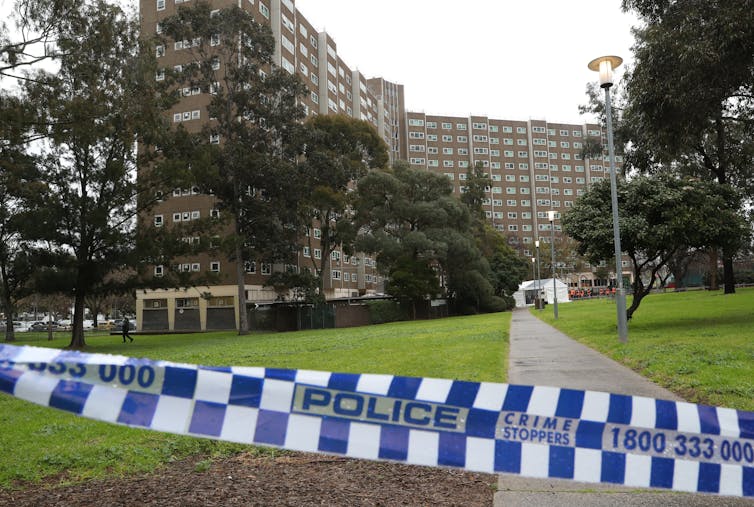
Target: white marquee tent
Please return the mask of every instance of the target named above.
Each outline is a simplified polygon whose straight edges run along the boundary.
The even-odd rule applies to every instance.
[[[532,280],[525,281],[520,284],[518,291],[513,295],[516,303],[516,307],[524,307],[533,305],[538,289],[545,299],[548,304],[554,304],[553,278],[548,279]],[[556,279],[555,284],[557,292],[558,303],[564,302],[570,302],[568,295],[568,286],[564,283]]]

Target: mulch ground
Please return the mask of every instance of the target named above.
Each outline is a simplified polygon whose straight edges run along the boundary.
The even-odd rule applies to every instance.
[[[25,506],[205,506],[309,506],[316,505],[339,506],[491,506],[497,479],[496,475],[469,473],[452,470],[298,453],[291,453],[276,457],[242,454],[229,459],[212,461],[207,467],[198,457],[171,464],[153,473],[129,477],[92,481],[69,486],[37,487],[13,491],[0,490],[0,505]]]

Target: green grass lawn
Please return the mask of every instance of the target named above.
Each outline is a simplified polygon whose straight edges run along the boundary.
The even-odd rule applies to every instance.
[[[738,289],[736,294],[725,295],[720,292],[699,291],[653,294],[644,299],[629,325],[629,341],[625,346],[618,341],[616,325],[616,307],[612,300],[577,301],[559,305],[559,319],[554,322],[551,304],[545,310],[532,313],[575,339],[611,357],[692,402],[750,410],[754,410],[754,289]]]
[[[406,322],[354,328],[283,333],[254,334],[242,337],[229,332],[182,335],[148,336],[134,335],[135,343],[123,344],[119,336],[91,335],[87,337],[88,351],[210,365],[239,365],[361,373],[379,373],[409,376],[423,376],[480,381],[504,382],[506,378],[510,313],[413,322]],[[162,464],[194,454],[214,456],[231,454],[250,447],[193,438],[176,436],[96,422],[55,410],[37,406],[0,393],[0,447],[4,452],[0,465],[0,488],[24,486],[52,476],[56,482],[149,471]],[[63,348],[69,343],[69,336],[57,332],[53,341],[47,341],[46,333],[19,333],[15,344]]]

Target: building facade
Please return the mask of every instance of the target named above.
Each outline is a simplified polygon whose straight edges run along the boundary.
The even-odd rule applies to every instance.
[[[237,5],[253,15],[255,20],[270,26],[276,42],[274,64],[300,77],[309,91],[302,101],[307,114],[342,114],[371,123],[387,144],[391,161],[406,160],[414,167],[445,175],[454,182],[455,193],[462,193],[467,171],[479,162],[492,180],[484,205],[486,214],[493,226],[508,238],[508,243],[524,256],[533,256],[535,241],[549,242],[551,232],[546,212],[553,208],[557,213],[554,225],[556,236],[561,232],[560,217],[586,189],[589,183],[607,176],[602,157],[584,159],[581,153],[587,137],[605,143],[600,125],[555,124],[537,120],[504,120],[481,116],[455,117],[405,111],[404,87],[379,77],[368,78],[339,57],[335,40],[326,32],[316,30],[290,0],[210,0],[215,9]],[[236,328],[240,322],[234,262],[208,251],[191,258],[180,259],[169,268],[199,273],[210,272],[219,280],[215,285],[180,289],[139,291],[137,298],[137,326],[139,330],[203,330]],[[382,292],[384,286],[374,259],[367,254],[348,256],[339,249],[332,253],[326,295],[330,299]],[[213,196],[199,194],[197,188],[174,189],[145,218],[157,228],[220,214]],[[197,133],[209,119],[206,110],[210,97],[200,89],[184,88],[180,102],[169,113],[173,122]],[[270,304],[282,296],[264,284],[274,272],[289,267],[251,262],[245,265],[247,300],[253,304]],[[193,0],[140,0],[141,30],[146,37],[160,33],[160,22]],[[184,50],[189,41],[175,41],[156,48],[160,69],[177,69],[191,62],[190,52]],[[321,263],[320,232],[315,223],[303,238],[294,270]],[[168,266],[154,266],[154,276],[162,276]],[[183,238],[190,243],[200,238]]]

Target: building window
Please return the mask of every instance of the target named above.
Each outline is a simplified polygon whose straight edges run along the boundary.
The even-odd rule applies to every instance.
[[[162,277],[164,273],[164,269],[162,265],[158,265],[154,267],[154,276],[157,277]]]
[[[219,273],[220,271],[220,262],[218,261],[212,261],[210,264],[210,271],[212,272]]]
[[[161,227],[163,224],[163,215],[155,215],[154,218],[154,225],[157,227]]]
[[[159,12],[160,11],[165,9],[165,4],[166,4],[165,0],[156,0],[156,8]],[[158,31],[158,33],[161,33],[161,31]]]
[[[272,265],[268,263],[263,263],[261,266],[261,274],[266,276],[271,275],[272,271]]]

